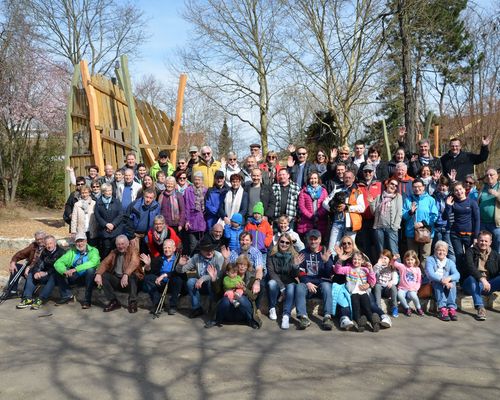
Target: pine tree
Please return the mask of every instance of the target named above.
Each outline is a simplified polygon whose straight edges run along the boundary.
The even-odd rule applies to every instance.
[[[233,140],[230,134],[227,124],[227,120],[228,119],[224,118],[223,126],[220,133],[219,138],[218,144],[219,150],[219,156],[222,157],[226,157],[228,153],[228,152],[233,150]]]

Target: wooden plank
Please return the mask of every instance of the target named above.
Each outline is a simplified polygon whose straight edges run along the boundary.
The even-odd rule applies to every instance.
[[[184,100],[184,93],[187,81],[187,74],[180,74],[179,84],[177,98],[176,108],[176,112],[172,134],[172,139],[171,144],[175,146],[176,149],[171,152],[170,160],[174,166],[176,165],[177,153],[177,148],[179,135],[182,117],[183,104]]]
[[[175,150],[176,147],[172,145],[168,145],[156,144],[152,143],[154,144],[139,144],[140,148],[146,149],[165,150]]]
[[[110,135],[104,134],[100,135],[102,136],[103,141],[107,141],[113,143],[114,143],[125,148],[128,151],[132,151],[132,149],[133,149],[131,145],[113,137]]]

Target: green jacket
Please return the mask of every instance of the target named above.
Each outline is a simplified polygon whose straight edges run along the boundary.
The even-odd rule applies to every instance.
[[[57,272],[62,275],[66,270],[71,269],[77,253],[76,249],[72,247],[62,256],[54,263],[54,267]],[[88,261],[77,266],[75,271],[80,272],[93,268],[95,269],[100,263],[100,256],[97,248],[87,245],[88,255]]]
[[[158,172],[162,169],[158,162],[155,162],[151,168],[150,169],[150,175],[156,182],[156,176]],[[173,165],[169,162],[167,162],[167,176],[172,176],[173,172],[174,174],[174,169]]]

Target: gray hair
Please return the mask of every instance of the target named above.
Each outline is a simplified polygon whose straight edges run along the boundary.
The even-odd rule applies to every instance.
[[[160,221],[164,223],[165,223],[165,219],[163,215],[158,215],[154,217],[154,221],[153,222],[155,223]]]
[[[127,236],[123,234],[121,234],[116,237],[115,242],[116,244],[119,241],[123,240],[124,241],[128,244],[129,244],[129,240]]]
[[[174,240],[172,239],[166,239],[165,241],[164,239],[163,246],[164,247],[167,245],[165,244],[170,244],[174,246],[175,249],[176,245],[176,244]]]
[[[39,230],[34,233],[35,240],[38,237],[44,237],[44,239],[47,235],[44,231],[40,230]]]
[[[404,167],[407,171],[408,167],[404,162],[399,162],[396,164],[396,168],[400,167]]]
[[[103,183],[100,188],[102,194],[103,192],[109,189],[113,190],[112,189],[112,185],[108,183]]]
[[[449,247],[448,243],[442,240],[438,240],[435,244],[434,248],[436,252],[436,250],[440,247],[441,247],[445,248],[448,252]]]

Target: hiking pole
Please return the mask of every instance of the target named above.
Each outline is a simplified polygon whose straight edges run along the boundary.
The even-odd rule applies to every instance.
[[[169,280],[167,277],[167,281],[166,283],[159,302],[155,311],[153,315],[153,319],[159,318],[159,317],[162,312],[168,289]],[[169,272],[175,271],[175,269],[179,261],[180,257],[180,250],[175,253],[176,258],[170,271],[166,271]]]
[[[6,300],[7,300],[13,287],[15,286],[27,267],[29,262],[25,262],[19,269],[14,276],[10,282],[5,286],[3,291],[1,295],[0,296],[0,304],[1,304]]]

